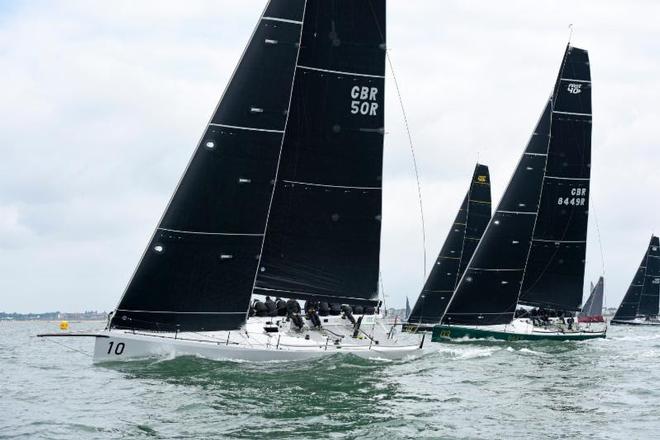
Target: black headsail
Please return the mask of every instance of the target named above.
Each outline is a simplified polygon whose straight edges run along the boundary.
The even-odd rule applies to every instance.
[[[657,236],[652,236],[647,249],[634,277],[613,319],[614,320],[632,320],[640,316],[657,316],[659,311],[660,287],[660,241]]]
[[[602,316],[603,303],[604,291],[604,278],[601,276],[595,286],[592,285],[590,295],[582,308],[581,312],[579,313],[578,317],[587,317]]]
[[[587,51],[569,46],[566,50],[553,92],[505,192],[451,300],[443,319],[444,323],[484,325],[509,323],[513,318],[518,302],[564,310],[578,310],[581,303],[586,239],[589,179],[590,174],[591,100],[591,85]]]
[[[423,324],[439,323],[454,290],[478,243],[481,238],[491,216],[491,203],[490,180],[488,166],[477,164],[473,173],[471,183],[453,224],[441,250],[409,317],[407,322]]]
[[[384,120],[385,30],[385,0],[309,0],[306,7],[301,46],[289,115],[256,285],[254,293],[355,304],[377,304],[378,296]]]
[[[305,0],[271,0],[259,21],[228,86],[211,119],[175,192],[115,312],[110,326],[159,330],[219,330],[238,328],[244,320],[252,292],[280,150],[285,129],[299,48]]]

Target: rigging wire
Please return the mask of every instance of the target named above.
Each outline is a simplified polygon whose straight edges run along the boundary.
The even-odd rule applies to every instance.
[[[386,300],[386,296],[384,287],[384,283],[381,270],[379,270],[379,276],[380,288],[383,299],[382,305],[384,310],[385,310],[385,314],[387,313]]]
[[[83,351],[67,345],[56,341],[51,338],[43,338],[44,340],[63,347],[71,351],[73,351],[84,355],[91,358],[93,356],[88,353]]]
[[[390,55],[389,50],[386,50],[386,56],[391,72],[398,98],[409,143],[416,180],[421,222],[422,235],[423,257],[423,268],[424,282],[427,277],[427,259],[425,222],[424,215],[421,186],[419,174],[414,147],[408,120],[398,82]]]

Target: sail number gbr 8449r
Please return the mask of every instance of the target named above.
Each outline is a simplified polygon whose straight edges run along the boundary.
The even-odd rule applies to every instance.
[[[350,95],[352,99],[351,104],[351,114],[359,114],[367,116],[376,116],[380,105],[376,102],[379,91],[377,87],[359,86],[355,85],[351,89]]]
[[[587,188],[572,188],[570,192],[570,197],[565,197],[559,196],[557,205],[562,205],[569,206],[567,205],[578,206],[584,206],[586,202],[586,198]]]

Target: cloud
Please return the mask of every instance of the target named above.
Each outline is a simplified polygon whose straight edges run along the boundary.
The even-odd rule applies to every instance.
[[[115,305],[242,51],[265,1],[225,1],[5,2],[0,10],[0,147],[0,308],[15,311],[109,309]],[[595,219],[597,214],[605,254],[608,305],[618,304],[640,260],[649,236],[660,220],[655,201],[659,184],[656,124],[659,119],[660,83],[660,34],[655,17],[660,16],[660,5],[650,1],[614,2],[594,1],[445,1],[389,1],[388,43],[408,114],[423,183],[429,268],[442,244],[464,194],[477,157],[491,168],[494,201],[500,197],[551,89],[568,34],[567,24],[574,23],[573,44],[590,50],[594,88],[592,211],[589,236],[587,279],[595,279],[602,269]],[[413,300],[423,283],[422,251],[416,190],[407,139],[392,81],[387,82],[385,185],[383,216],[382,272],[389,304],[402,305],[406,294]]]

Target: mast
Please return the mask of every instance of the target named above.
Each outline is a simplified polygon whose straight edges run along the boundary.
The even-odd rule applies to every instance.
[[[165,331],[182,330],[228,330],[238,328],[244,322],[257,269],[279,152],[288,118],[296,60],[299,52],[305,0],[271,0],[266,7],[232,77],[201,138],[169,204],[122,297],[109,326],[114,327]]]
[[[472,176],[470,186],[440,252],[408,319],[410,323],[430,324],[439,322],[451,297],[456,285],[473,254],[481,238],[490,218],[491,210],[490,178],[488,167],[477,163]]]
[[[591,84],[587,51],[569,46],[566,50],[553,92],[497,208],[468,266],[459,283],[443,318],[443,322],[449,324],[489,325],[510,323],[513,319],[518,303],[563,310],[578,310],[582,297],[588,211],[588,194],[591,148]]]

